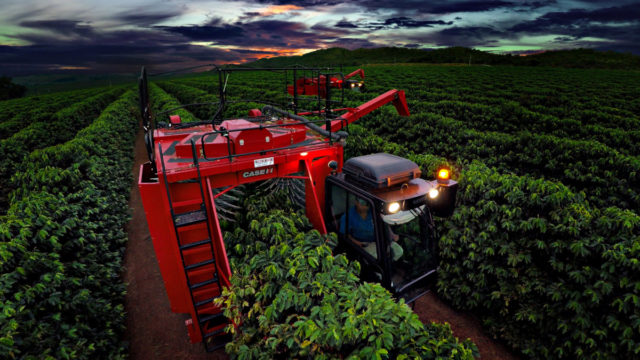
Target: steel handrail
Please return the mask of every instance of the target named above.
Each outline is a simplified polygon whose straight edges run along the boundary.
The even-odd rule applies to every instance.
[[[263,150],[252,152],[237,154],[230,154],[230,145],[228,145],[229,149],[229,155],[214,158],[210,158],[206,157],[205,146],[202,147],[203,159],[207,161],[215,161],[225,159],[229,159],[230,163],[235,158],[251,155],[261,154],[265,154],[269,152],[275,152],[285,150],[289,150],[301,147],[307,147],[309,148],[314,146],[319,147],[328,144],[328,141],[318,140],[314,140],[317,142],[310,144],[305,144],[301,143],[283,147]],[[204,137],[212,133],[207,133],[202,136]],[[203,145],[205,143],[201,140]]]

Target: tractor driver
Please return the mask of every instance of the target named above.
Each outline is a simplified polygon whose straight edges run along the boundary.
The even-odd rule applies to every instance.
[[[360,198],[356,198],[355,205],[350,208],[341,218],[340,223],[340,233],[346,234],[347,217],[348,219],[348,227],[349,231],[347,235],[348,239],[365,250],[368,254],[377,259],[377,255],[372,213],[369,204],[366,200]],[[393,261],[397,261],[403,254],[403,249],[397,242],[399,236],[395,234],[388,228],[392,240],[391,247],[393,255]]]

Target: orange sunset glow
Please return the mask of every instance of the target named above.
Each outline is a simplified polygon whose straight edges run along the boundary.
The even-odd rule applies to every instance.
[[[274,6],[270,6],[263,10],[259,12],[261,16],[270,16],[285,13],[294,10],[302,10],[303,8],[299,6],[295,5],[272,5]]]

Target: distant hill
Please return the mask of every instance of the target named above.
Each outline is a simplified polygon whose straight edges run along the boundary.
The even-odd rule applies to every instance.
[[[289,66],[298,64],[311,66],[314,65],[356,65],[372,63],[403,63],[410,62],[425,55],[425,50],[392,47],[350,50],[336,47],[337,48],[322,49],[299,56],[292,56],[278,57],[267,59],[261,59],[250,64],[257,67],[262,66],[270,67],[281,66]]]
[[[319,50],[300,56],[277,57],[259,60],[246,65],[258,67],[270,67],[289,66],[297,64],[308,66],[335,66],[339,65],[354,66],[365,64],[384,63],[453,63],[497,65],[544,66],[576,68],[631,69],[640,70],[640,57],[629,53],[606,52],[589,49],[584,49],[549,51],[530,55],[494,54],[464,47],[455,47],[431,50],[390,47],[350,50],[342,48],[334,48]]]

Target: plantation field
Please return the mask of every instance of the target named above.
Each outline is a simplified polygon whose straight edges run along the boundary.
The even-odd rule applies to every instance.
[[[345,105],[355,107],[392,88],[405,89],[411,117],[399,117],[391,105],[375,111],[347,128],[346,157],[386,151],[415,161],[429,179],[440,165],[449,165],[460,185],[456,212],[450,219],[438,219],[440,266],[437,295],[455,308],[475,313],[487,331],[527,359],[640,359],[640,72],[496,66],[377,65],[365,67],[366,91],[345,93]],[[138,128],[137,91],[132,87],[98,88],[0,102],[0,203],[3,215],[0,226],[0,357],[105,358],[126,357],[127,349],[123,339],[125,286],[120,277],[126,238],[123,227],[128,218],[127,197],[133,180],[130,175],[134,137]],[[446,326],[416,323],[417,317],[380,287],[357,283],[358,265],[334,256],[302,216],[276,196],[271,203],[245,198],[246,212],[235,227],[228,225],[225,240],[235,273],[227,304],[235,311],[229,312],[250,336],[238,337],[226,350],[237,356],[276,355],[275,350],[305,356],[309,353],[337,356],[345,351],[364,357],[406,356],[468,358],[478,355],[473,344],[456,340]],[[249,108],[261,108],[260,100],[286,104],[286,82],[280,73],[232,73],[227,88],[230,101],[225,117],[244,116]],[[204,75],[151,80],[150,92],[154,114],[186,104],[217,102],[218,77]],[[210,105],[172,111],[187,122],[212,119],[218,106]],[[367,309],[376,309],[373,318],[351,318],[340,315],[361,311],[360,299],[377,299]],[[259,320],[237,311],[244,302],[264,304],[252,311],[265,315]],[[309,299],[300,295],[315,291],[314,279],[326,289]],[[291,270],[310,275],[294,281],[285,274]],[[291,308],[305,315],[294,320],[285,318]],[[275,264],[284,271],[279,275],[263,264]],[[320,322],[332,329],[330,336],[317,327]],[[236,100],[255,100],[248,104]]]

